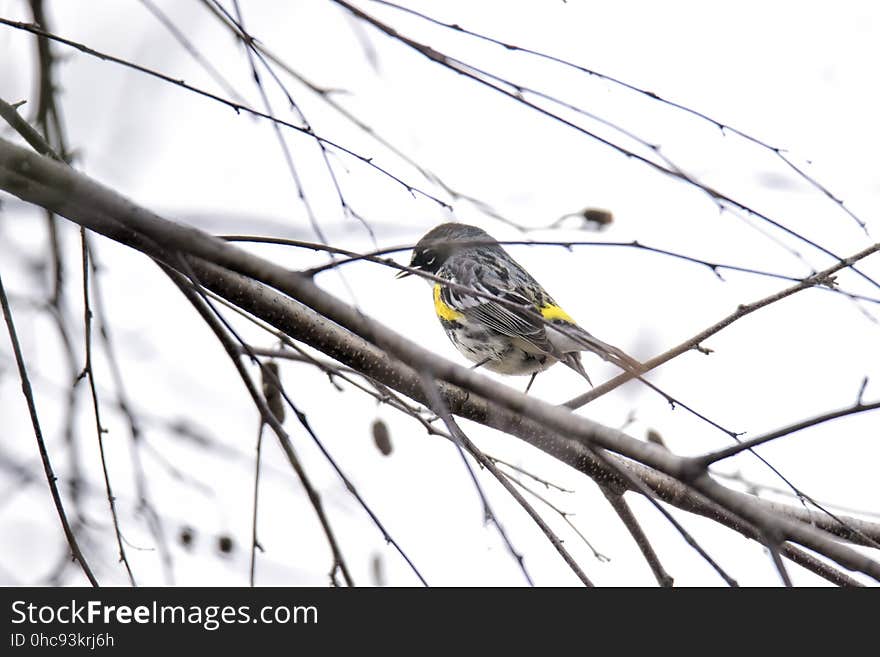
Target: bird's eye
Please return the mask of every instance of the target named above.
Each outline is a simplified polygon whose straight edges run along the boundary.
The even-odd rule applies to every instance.
[[[435,256],[431,255],[425,262],[425,264],[430,266],[431,265],[435,262],[436,258]]]

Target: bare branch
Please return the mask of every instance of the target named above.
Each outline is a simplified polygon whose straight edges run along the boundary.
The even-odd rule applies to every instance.
[[[663,97],[654,92],[642,88],[615,77],[561,58],[485,35],[465,28],[458,24],[445,23],[419,11],[385,0],[373,0],[375,2],[418,17],[435,25],[497,45],[509,51],[519,52],[552,62],[560,65],[606,81],[625,89],[691,115],[716,127],[724,134],[731,133],[772,153],[780,159],[800,177],[837,205],[858,224],[867,236],[867,226],[841,199],[795,164],[783,149],[753,136],[731,125],[722,122],[702,112]]]
[[[85,335],[85,363],[79,378],[87,377],[91,394],[98,446],[106,493],[119,553],[119,560],[124,566],[131,585],[136,586],[136,582],[125,550],[116,507],[116,500],[111,486],[104,445],[104,435],[106,431],[101,421],[100,406],[94,376],[94,371],[92,365],[92,315],[89,291],[89,260],[86,229],[80,227],[83,281],[83,300]]]
[[[880,401],[866,403],[859,400],[853,406],[829,412],[799,421],[779,429],[741,442],[735,445],[697,457],[693,457],[692,461],[695,468],[704,469],[713,464],[736,455],[744,451],[777,439],[823,423],[831,420],[880,408]]]
[[[706,194],[722,209],[725,204],[756,217],[777,229],[807,244],[840,262],[841,257],[821,245],[768,216],[729,196],[700,182],[677,168],[664,166],[640,154],[634,152],[524,98],[522,85],[503,80],[470,64],[452,57],[405,35],[345,0],[333,1],[358,18],[371,25],[389,37],[414,50],[426,58],[481,85],[488,87],[507,98],[582,134],[624,156],[645,165],[662,174],[686,183]],[[844,265],[851,268],[855,273],[875,287],[880,289],[879,283],[850,264]]]
[[[623,497],[622,493],[618,493],[607,486],[600,485],[600,489],[607,499],[635,541],[661,587],[671,587],[674,580],[663,567],[652,545]]]
[[[422,376],[423,386],[433,409],[443,420],[452,435],[455,442],[465,448],[482,466],[487,468],[490,472],[533,519],[557,551],[563,558],[572,570],[584,584],[589,587],[593,586],[592,582],[582,570],[564,547],[561,541],[537,513],[510,483],[502,472],[498,470],[493,461],[477,448],[462,430],[452,416],[445,401],[435,383],[429,378]],[[493,514],[493,520],[501,533],[510,550],[516,558],[530,582],[531,580],[524,568],[522,557],[513,548],[503,529],[498,523]]]
[[[192,289],[185,278],[180,274],[162,265],[163,270],[168,275],[213,331],[226,350],[260,414],[263,422],[269,425],[275,433],[284,452],[299,478],[323,529],[333,556],[333,573],[338,567],[348,586],[354,586],[354,582],[350,574],[337,540],[327,518],[319,495],[312,485],[294,450],[289,437],[279,422],[272,413],[265,400],[259,393],[239,360],[235,345],[220,322],[215,316],[207,302]]]
[[[45,474],[56,510],[69,546],[74,558],[79,564],[83,572],[91,584],[96,587],[99,585],[81,550],[67,517],[56,483],[57,478],[52,467],[43,437],[35,402],[26,367],[22,354],[5,290],[0,275],[0,301],[15,356],[21,382],[22,390],[27,403],[34,432],[42,461]]]
[[[690,350],[695,349],[711,336],[726,328],[736,321],[758,310],[811,287],[828,284],[834,274],[856,262],[880,251],[880,243],[875,243],[830,267],[804,279],[795,285],[748,304],[741,304],[736,311],[673,348],[643,363],[639,370],[638,374],[643,374]],[[576,409],[605,394],[634,378],[636,373],[625,372],[564,404],[567,408]]]
[[[449,204],[427,192],[406,182],[375,163],[372,158],[360,155],[336,142],[316,134],[310,130],[279,118],[188,84],[183,81],[154,70],[96,50],[82,44],[51,33],[36,25],[7,19],[0,17],[0,23],[74,48],[86,54],[102,60],[118,64],[159,79],[225,105],[239,113],[243,112],[272,122],[308,136],[349,156],[392,180],[414,196],[418,194],[450,210]]]

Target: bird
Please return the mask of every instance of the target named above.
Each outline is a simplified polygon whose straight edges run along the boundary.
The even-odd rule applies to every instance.
[[[581,351],[592,352],[626,370],[633,371],[641,364],[621,350],[598,339],[582,328],[522,266],[511,257],[499,243],[480,227],[452,222],[438,225],[425,234],[414,247],[409,268],[433,275],[426,279],[432,286],[435,312],[448,337],[462,355],[477,366],[505,375],[530,375],[526,393],[537,375],[559,361],[592,383],[582,364]],[[413,271],[402,270],[396,278],[408,277]]]

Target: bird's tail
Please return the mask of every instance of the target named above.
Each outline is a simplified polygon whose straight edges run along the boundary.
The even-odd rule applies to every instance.
[[[561,329],[567,337],[572,339],[581,350],[590,351],[596,354],[604,360],[612,363],[625,371],[636,374],[640,373],[643,364],[622,350],[600,340],[578,326],[567,326]],[[585,376],[578,352],[576,362],[563,361],[570,367]]]
[[[592,381],[584,369],[581,358],[581,352],[569,352],[562,357],[559,361],[567,366],[585,378],[590,385],[593,386]]]

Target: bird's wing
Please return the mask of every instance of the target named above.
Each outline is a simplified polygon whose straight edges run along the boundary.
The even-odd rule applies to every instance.
[[[621,350],[600,340],[576,324],[553,300],[531,276],[511,259],[507,268],[497,259],[487,259],[471,256],[446,265],[439,274],[457,284],[498,298],[509,303],[500,303],[458,288],[442,286],[441,297],[445,303],[468,318],[481,323],[501,334],[520,339],[539,353],[550,354],[581,373],[582,369],[577,358],[568,357],[572,352],[589,351],[627,371],[634,371],[641,367],[640,363]]]
[[[526,297],[510,288],[510,281],[489,266],[484,266],[479,263],[466,263],[458,269],[455,283],[498,298],[508,303],[502,303],[456,288],[444,286],[441,296],[446,303],[460,312],[467,318],[484,324],[491,329],[503,335],[521,339],[534,348],[537,353],[545,353],[558,357],[562,355],[548,339],[545,324],[541,319],[532,313],[540,313],[533,300]]]

